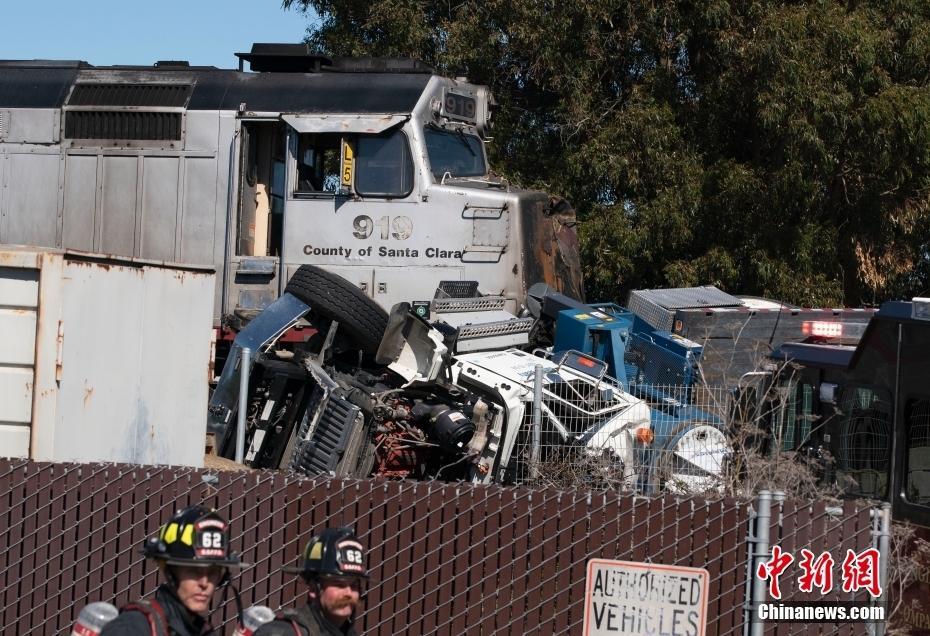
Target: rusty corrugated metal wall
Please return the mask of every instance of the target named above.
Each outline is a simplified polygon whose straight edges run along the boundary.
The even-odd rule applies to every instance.
[[[233,546],[251,565],[236,578],[245,605],[260,603],[276,608],[303,599],[304,591],[298,578],[280,573],[281,565],[292,565],[312,531],[326,524],[354,525],[369,551],[372,578],[360,623],[364,634],[470,634],[579,634],[582,621],[586,562],[593,557],[703,567],[711,572],[708,634],[741,633],[746,582],[748,505],[737,501],[671,497],[646,499],[626,494],[426,483],[301,478],[277,473],[230,473],[181,468],[33,463],[23,460],[0,460],[0,531],[6,542],[0,557],[0,634],[67,634],[82,606],[97,599],[120,605],[152,591],[157,584],[154,570],[138,553],[143,541],[176,509],[196,502],[214,506],[232,522]],[[824,506],[784,503],[778,512],[787,539],[814,550],[863,549],[870,545],[869,511],[848,504],[839,518],[825,514]],[[214,614],[214,624],[225,623],[224,634],[232,631],[234,604],[230,597]],[[806,625],[793,625],[795,633],[804,633]],[[855,624],[840,633],[854,633]]]

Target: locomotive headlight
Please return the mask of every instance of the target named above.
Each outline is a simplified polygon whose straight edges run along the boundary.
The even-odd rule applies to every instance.
[[[438,98],[433,98],[430,102],[430,110],[434,117],[437,121],[442,111],[442,100]]]
[[[483,138],[490,132],[492,125],[492,115],[493,107],[496,106],[496,102],[488,87],[484,86],[478,86],[476,92],[477,101],[476,116],[476,129]]]

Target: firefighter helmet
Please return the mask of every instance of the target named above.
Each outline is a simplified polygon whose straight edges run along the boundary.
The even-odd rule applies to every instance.
[[[215,511],[195,504],[177,512],[160,529],[157,535],[146,540],[142,551],[145,557],[163,561],[168,565],[191,566],[217,566],[236,567],[241,565],[238,555],[229,551],[228,523]]]
[[[364,548],[355,535],[353,529],[346,527],[325,528],[322,533],[311,538],[302,554],[300,567],[283,567],[286,572],[303,575],[307,579],[321,577],[347,577],[363,579],[368,578]]]

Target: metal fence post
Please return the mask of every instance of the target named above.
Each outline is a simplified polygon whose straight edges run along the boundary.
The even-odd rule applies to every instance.
[[[247,347],[241,348],[240,363],[240,376],[239,399],[237,418],[237,429],[236,442],[235,461],[240,464],[244,462],[246,418],[247,413],[251,350]]]
[[[743,593],[744,597],[743,602],[744,620],[742,632],[744,636],[748,636],[750,627],[752,623],[752,588],[754,577],[753,569],[755,562],[754,553],[756,541],[756,524],[757,512],[754,506],[750,505],[748,511],[748,520],[746,540],[748,547],[747,552],[749,556],[746,563],[747,575],[745,580]]]
[[[772,493],[767,490],[761,490],[758,495],[754,537],[749,540],[755,543],[750,552],[749,564],[752,583],[750,597],[748,601],[748,613],[747,622],[750,636],[761,636],[764,632],[764,624],[756,619],[756,612],[758,605],[766,599],[766,580],[756,576],[757,564],[769,556],[770,525],[771,515]]]
[[[887,623],[888,599],[890,593],[888,589],[889,564],[891,556],[891,504],[887,502],[882,504],[881,509],[878,513],[877,545],[879,553],[879,576],[882,594],[878,604],[884,608],[885,616],[885,621],[874,624],[872,632],[875,636],[884,636]]]
[[[531,474],[534,479],[539,477],[539,473],[538,465],[540,456],[541,436],[541,422],[542,414],[541,403],[542,381],[542,365],[536,364],[535,368],[533,398],[533,428],[532,433],[531,464]]]

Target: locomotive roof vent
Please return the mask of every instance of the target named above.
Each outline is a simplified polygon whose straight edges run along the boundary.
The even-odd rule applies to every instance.
[[[193,89],[193,83],[156,83],[147,84],[131,82],[120,83],[114,82],[99,82],[79,81],[75,85],[66,105],[72,107],[106,106],[111,107],[149,107],[180,108],[186,106]]]
[[[311,51],[306,43],[291,44],[283,43],[254,43],[249,53],[234,53],[240,59],[239,70],[243,70],[244,61],[249,63],[252,72],[306,73],[335,72],[352,73],[432,73],[433,69],[421,61],[408,58],[366,57],[330,57]]]

